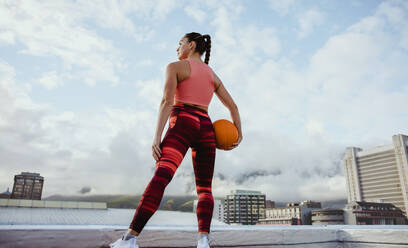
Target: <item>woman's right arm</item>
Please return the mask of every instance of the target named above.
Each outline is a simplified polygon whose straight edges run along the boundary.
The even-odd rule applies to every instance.
[[[230,150],[238,146],[242,139],[242,135],[241,122],[239,113],[238,108],[231,96],[228,92],[224,86],[222,82],[216,74],[214,72],[214,80],[215,92],[217,96],[224,105],[225,106],[229,109],[233,122],[237,128],[238,132],[238,141],[229,148],[225,150]]]

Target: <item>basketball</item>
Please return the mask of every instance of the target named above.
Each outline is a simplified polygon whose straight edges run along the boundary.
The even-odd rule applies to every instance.
[[[231,121],[223,119],[221,119],[214,122],[213,125],[215,132],[216,143],[216,147],[219,149],[223,149],[224,150],[230,147],[234,143],[238,140],[238,131],[236,127]]]

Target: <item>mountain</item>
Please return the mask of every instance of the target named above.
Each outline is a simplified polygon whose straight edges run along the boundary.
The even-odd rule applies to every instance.
[[[72,201],[102,202],[106,202],[108,208],[131,208],[136,209],[140,200],[141,195],[88,195],[84,196],[78,195],[67,196],[61,195],[53,195],[42,199],[45,200]],[[160,210],[167,210],[187,212],[193,212],[193,208],[194,200],[197,200],[197,196],[168,196],[164,195],[160,204],[159,207]],[[343,208],[346,203],[347,205],[347,199],[338,199],[340,200],[322,201],[322,208]],[[285,202],[275,202],[275,207],[285,207],[287,203]],[[215,200],[221,200],[223,203],[224,197],[214,197]]]
[[[51,196],[41,199],[44,200],[69,201],[75,201],[98,202],[106,202],[108,208],[132,208],[136,209],[141,198],[141,195],[89,195],[85,196],[77,195],[51,195]],[[168,196],[164,195],[159,206],[159,210],[167,210],[187,212],[193,212],[193,208],[194,200],[197,200],[197,196]],[[219,200],[223,200],[223,198],[215,197],[213,199]]]

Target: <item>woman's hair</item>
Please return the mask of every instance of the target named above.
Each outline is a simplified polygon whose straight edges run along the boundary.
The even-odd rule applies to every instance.
[[[205,58],[205,63],[208,64],[210,55],[211,47],[211,38],[209,34],[201,35],[200,33],[193,32],[189,33],[188,33],[183,36],[187,38],[189,42],[194,41],[195,41],[196,45],[195,51],[198,52],[201,56],[204,52],[206,53]]]

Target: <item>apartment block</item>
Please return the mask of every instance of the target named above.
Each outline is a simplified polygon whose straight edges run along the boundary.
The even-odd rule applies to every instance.
[[[255,225],[259,219],[265,218],[265,194],[263,194],[259,191],[243,190],[232,190],[231,194],[227,195],[224,204],[224,222],[230,224]]]
[[[392,136],[392,144],[383,146],[380,146],[365,150],[357,147],[347,147],[344,158],[345,172],[347,185],[348,199],[349,203],[354,201],[379,202],[391,203],[403,211],[406,216],[408,205],[408,185],[407,181],[408,175],[408,137],[401,134]]]
[[[23,172],[21,174],[17,175],[15,175],[14,180],[14,184],[13,188],[10,199],[22,199],[41,200],[44,179],[39,173],[35,173]]]

